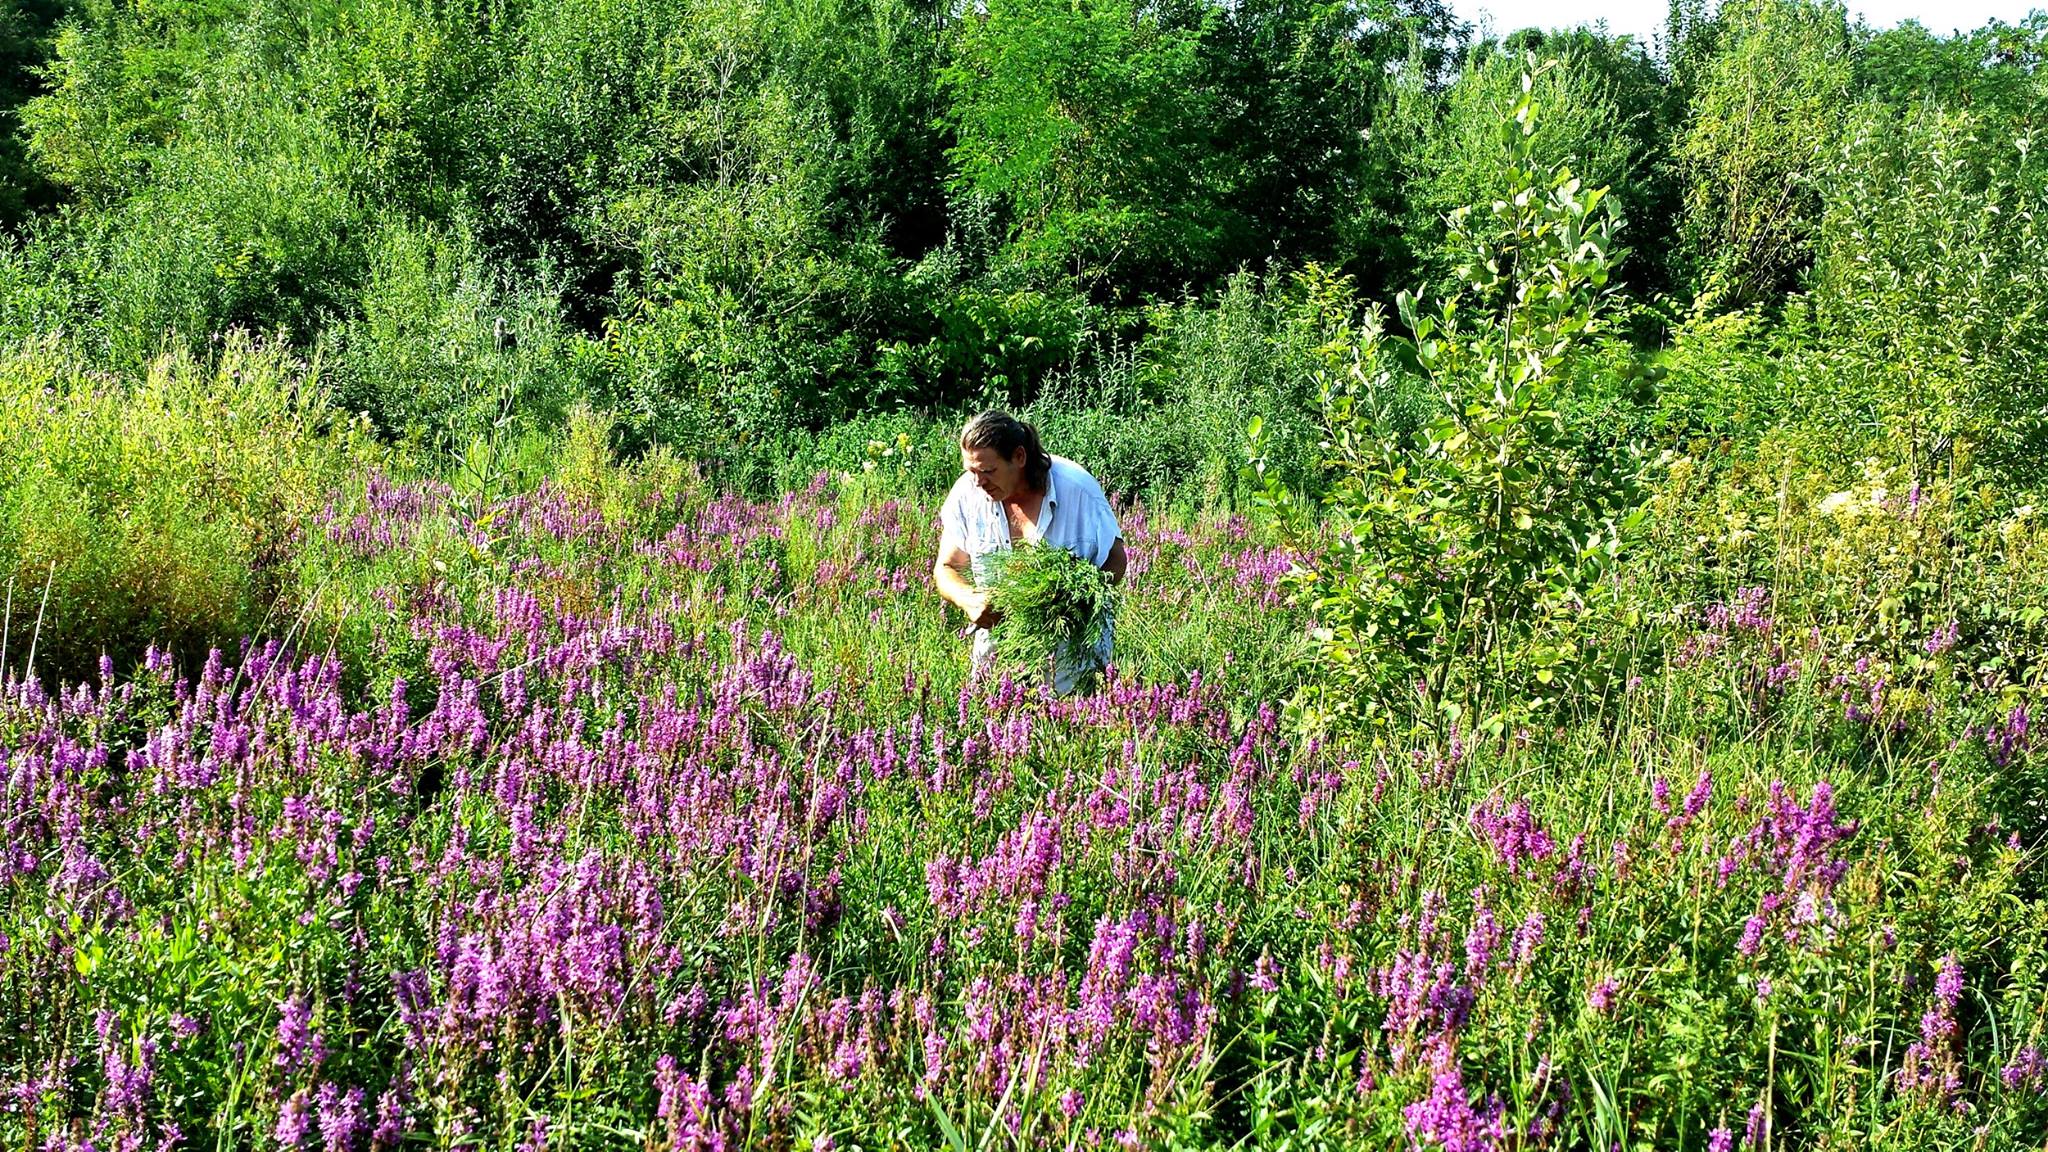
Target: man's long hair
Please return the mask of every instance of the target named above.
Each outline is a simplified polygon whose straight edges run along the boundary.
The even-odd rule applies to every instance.
[[[1034,490],[1043,491],[1047,488],[1052,457],[1043,447],[1036,429],[1029,423],[1022,421],[1003,410],[987,410],[975,416],[963,428],[959,440],[962,450],[991,449],[1007,460],[1013,458],[1019,447],[1025,450],[1024,474],[1027,482]]]

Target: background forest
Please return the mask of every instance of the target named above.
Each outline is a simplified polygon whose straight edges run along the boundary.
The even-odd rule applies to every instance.
[[[1297,413],[1303,364],[1344,309],[1445,279],[1445,214],[1506,187],[1494,123],[1531,50],[1548,59],[1537,146],[1619,207],[1628,313],[1608,333],[1641,347],[1754,352],[1788,369],[1748,374],[1730,392],[1630,414],[1631,432],[1676,420],[1723,435],[1813,404],[1840,434],[1869,440],[1901,427],[1932,451],[1975,420],[1985,447],[2018,461],[2041,430],[2021,381],[2039,350],[2040,236],[2041,21],[1940,37],[1913,25],[1872,33],[1823,4],[1679,4],[1656,45],[1577,30],[1478,42],[1439,4],[1004,3],[964,9],[875,2],[270,3],[7,0],[1,10],[0,341],[99,372],[134,373],[164,351],[204,350],[236,328],[318,358],[340,411],[366,414],[380,436],[457,449],[502,418],[547,427],[578,401],[617,413],[625,449],[668,443],[756,489],[821,433],[857,447],[904,415],[928,418],[994,399],[1031,409],[1129,495],[1163,486],[1227,499],[1245,417]],[[1927,359],[1908,382],[1874,380],[1902,356]],[[1820,402],[1797,386],[1818,371],[1840,381]],[[1177,412],[1172,444],[1147,414]]]
[[[2041,1148],[2048,1117],[2048,638],[2048,14],[1963,32],[1869,28],[1814,0],[1680,0],[1652,45],[1581,28],[1480,37],[1434,0],[550,0],[0,0],[0,1146],[48,1152],[620,1148],[1840,1149]],[[958,474],[958,422],[991,403],[1019,409],[1111,492],[1131,555],[1110,676],[1064,700],[1013,677],[969,678],[960,623],[928,589],[937,499]]]

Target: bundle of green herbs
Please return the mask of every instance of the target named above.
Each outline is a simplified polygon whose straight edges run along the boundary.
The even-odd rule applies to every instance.
[[[1003,558],[990,589],[991,603],[1002,615],[993,631],[994,651],[999,662],[1036,672],[1049,672],[1058,661],[1072,667],[1089,666],[1116,605],[1117,593],[1104,571],[1065,548],[1029,542],[1012,548]]]

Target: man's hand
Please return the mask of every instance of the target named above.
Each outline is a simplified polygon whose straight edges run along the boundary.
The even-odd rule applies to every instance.
[[[984,629],[992,628],[1000,621],[1001,615],[1000,611],[992,607],[990,594],[984,591],[976,590],[966,596],[960,606],[975,626]]]
[[[939,552],[934,564],[933,577],[938,591],[945,600],[960,608],[976,627],[991,628],[1000,620],[1001,613],[990,606],[990,593],[973,586],[967,574],[972,565],[969,555],[954,537],[949,529],[942,536]]]

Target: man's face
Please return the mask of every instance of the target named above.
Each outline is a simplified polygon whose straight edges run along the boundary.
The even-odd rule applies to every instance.
[[[1009,458],[1005,458],[992,448],[961,449],[963,471],[973,477],[978,488],[992,499],[999,501],[1010,499],[1022,494],[1024,483],[1023,473],[1026,454],[1021,446]]]

